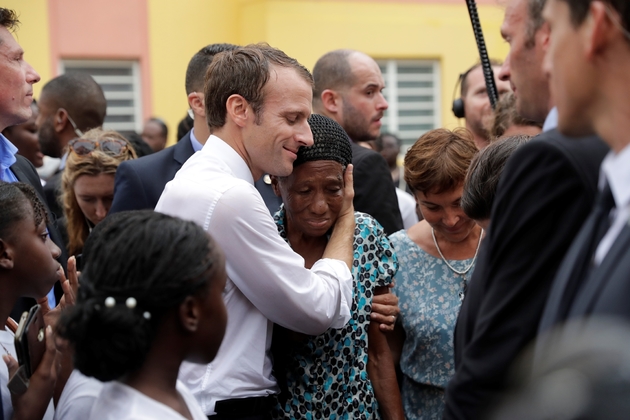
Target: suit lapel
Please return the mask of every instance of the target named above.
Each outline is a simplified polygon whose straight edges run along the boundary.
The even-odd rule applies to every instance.
[[[576,279],[582,276],[579,272],[585,265],[581,259],[584,253],[584,248],[589,246],[589,241],[596,224],[595,216],[591,214],[586,221],[571,247],[567,253],[562,264],[559,269],[553,283],[545,309],[542,316],[539,328],[539,332],[545,331],[557,323],[565,320],[571,304],[580,288],[581,284]]]
[[[589,314],[602,291],[606,286],[611,277],[611,274],[617,266],[630,245],[630,226],[626,224],[615,241],[602,262],[591,274],[591,275],[580,292],[571,311],[571,316],[581,316]]]
[[[174,145],[173,155],[173,159],[181,166],[194,154],[194,150],[191,143],[190,134],[190,130],[179,142]]]

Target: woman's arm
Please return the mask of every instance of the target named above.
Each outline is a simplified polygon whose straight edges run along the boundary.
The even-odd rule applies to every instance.
[[[396,376],[394,365],[394,359],[390,350],[385,333],[380,330],[378,322],[370,322],[368,330],[368,362],[367,367],[368,375],[371,381],[378,404],[381,415],[384,420],[404,420],[404,415],[401,398]],[[375,295],[388,293],[388,287],[378,287],[375,291]]]

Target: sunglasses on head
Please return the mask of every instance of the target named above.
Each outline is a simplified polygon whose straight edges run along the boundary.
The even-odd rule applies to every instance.
[[[99,141],[79,138],[72,140],[68,143],[70,149],[78,155],[83,156],[91,154],[94,150],[99,150],[107,154],[114,156],[119,156],[125,153],[128,149],[127,144],[125,141],[118,139],[112,139],[106,138]]]

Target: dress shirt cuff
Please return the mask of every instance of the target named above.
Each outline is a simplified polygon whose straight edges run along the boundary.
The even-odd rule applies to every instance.
[[[332,320],[329,328],[342,328],[350,319],[350,307],[353,297],[353,276],[345,263],[335,259],[325,258],[317,261],[311,268],[311,272],[318,276],[339,282],[340,298],[336,313]]]

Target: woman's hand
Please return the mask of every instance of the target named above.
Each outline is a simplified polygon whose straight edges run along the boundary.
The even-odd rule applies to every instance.
[[[380,331],[393,331],[398,316],[400,312],[398,305],[398,298],[390,292],[373,296],[372,304],[371,321],[373,323],[380,323]],[[393,287],[393,283],[390,287]]]
[[[354,198],[353,175],[353,165],[349,164],[346,169],[344,173],[344,199],[341,210],[338,217],[346,216],[350,217],[354,222],[354,207],[353,202]]]
[[[46,329],[46,351],[39,365],[33,374],[30,379],[28,388],[24,394],[19,395],[11,394],[12,402],[14,413],[12,419],[17,420],[26,419],[24,420],[42,419],[52,398],[57,376],[57,372],[59,368],[59,357],[56,347],[52,328],[49,325]],[[16,373],[19,367],[18,363],[11,355],[4,355],[3,359],[7,366],[9,373],[9,378],[12,378]]]
[[[68,276],[67,280],[61,267],[60,268],[60,282],[64,293],[58,305],[53,309],[49,308],[48,298],[44,297],[38,300],[38,304],[40,304],[42,313],[46,324],[56,328],[58,320],[61,314],[66,308],[75,304],[79,285],[78,276],[79,274],[76,269],[76,258],[73,256],[68,259],[67,269],[68,267]]]

